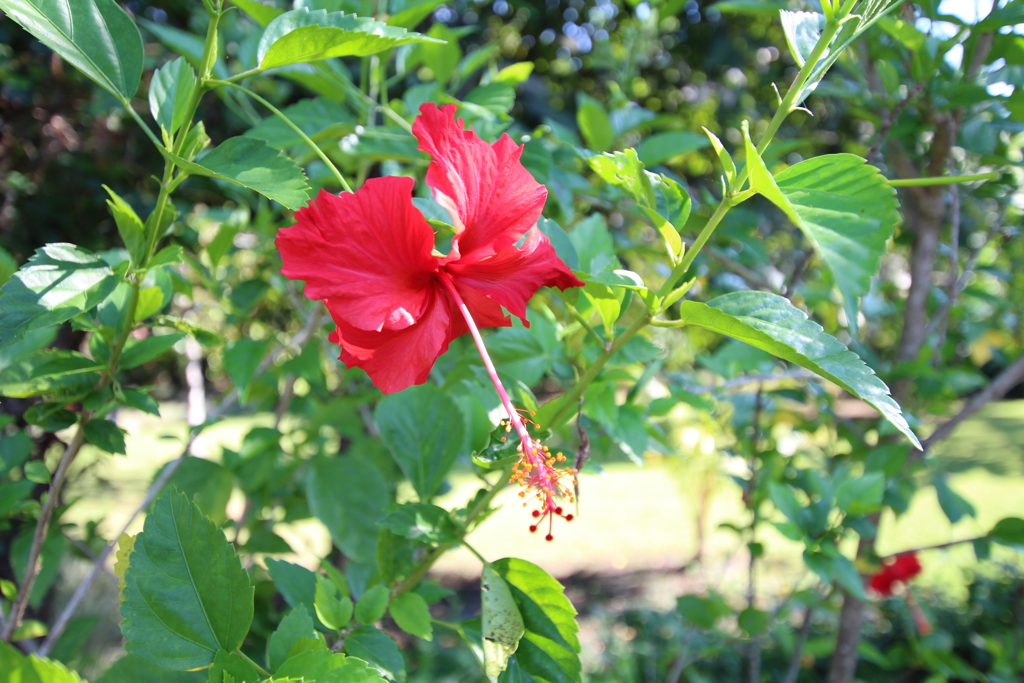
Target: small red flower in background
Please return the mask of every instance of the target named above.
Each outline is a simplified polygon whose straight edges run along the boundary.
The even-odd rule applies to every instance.
[[[916,628],[921,635],[929,635],[932,631],[932,627],[910,588],[909,581],[922,572],[922,567],[915,553],[909,553],[896,557],[892,562],[884,563],[881,570],[871,577],[869,586],[876,592],[884,596],[893,596],[893,585],[898,582],[903,584],[904,588],[903,596],[911,612]]]
[[[296,225],[280,231],[276,243],[282,255],[284,276],[306,282],[305,296],[325,302],[337,326],[330,339],[343,347],[340,359],[347,367],[361,367],[383,393],[393,393],[425,381],[436,359],[446,351],[450,342],[469,331],[453,292],[459,295],[480,327],[511,326],[503,307],[526,323],[526,303],[542,286],[572,287],[584,285],[558,257],[546,236],[536,227],[548,193],[519,162],[522,149],[506,135],[491,146],[454,118],[455,105],[440,107],[430,103],[423,105],[412,129],[422,149],[433,157],[425,178],[436,199],[452,216],[456,232],[449,255],[439,257],[434,251],[434,231],[412,202],[413,178],[387,177],[368,180],[356,193],[335,195],[322,190],[314,202],[296,213]]]
[[[574,499],[565,480],[574,479],[577,471],[561,467],[564,457],[552,454],[530,434],[501,383],[477,327],[511,326],[503,308],[527,325],[526,306],[530,298],[544,285],[563,289],[584,285],[557,255],[546,236],[536,227],[548,193],[519,162],[522,149],[506,135],[490,146],[454,118],[456,106],[424,104],[412,128],[422,150],[433,157],[425,178],[437,202],[452,215],[455,231],[449,255],[434,252],[434,231],[412,202],[413,180],[402,176],[370,179],[356,192],[335,195],[322,191],[315,200],[295,214],[297,224],[280,231],[276,243],[282,255],[284,276],[306,282],[305,296],[325,303],[337,327],[329,339],[342,347],[340,360],[350,367],[361,367],[383,393],[393,393],[426,381],[434,362],[456,338],[470,331],[509,418],[508,428],[517,430],[520,458],[512,477],[537,504],[531,531],[548,521],[547,540],[552,540],[551,525],[555,516],[572,521],[557,501]]]
[[[875,591],[884,596],[889,596],[893,594],[893,585],[897,582],[906,584],[921,572],[922,568],[915,553],[897,556],[892,562],[884,564],[879,572],[872,576],[869,585]]]

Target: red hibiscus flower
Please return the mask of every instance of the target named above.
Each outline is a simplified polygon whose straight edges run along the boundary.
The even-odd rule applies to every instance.
[[[426,381],[432,365],[455,338],[470,332],[509,417],[508,427],[520,437],[520,460],[512,477],[538,504],[531,532],[548,520],[547,541],[552,539],[550,526],[555,516],[571,521],[557,501],[563,498],[573,502],[569,484],[577,472],[561,467],[565,459],[533,439],[508,396],[487,353],[478,327],[511,326],[506,310],[527,325],[526,304],[541,286],[565,288],[584,285],[558,257],[546,236],[536,227],[548,193],[520,164],[521,149],[506,135],[490,146],[454,118],[455,105],[440,107],[429,103],[422,106],[412,129],[422,149],[432,157],[425,179],[437,202],[451,214],[455,231],[450,252],[444,256],[434,250],[435,235],[427,220],[412,204],[413,179],[402,177],[369,179],[357,192],[335,195],[322,191],[313,203],[297,212],[295,226],[281,230],[276,242],[282,256],[284,276],[306,282],[305,296],[325,302],[337,326],[330,339],[342,347],[340,360],[350,367],[361,367],[380,390],[389,394]]]
[[[869,584],[872,589],[882,595],[888,596],[893,594],[893,585],[897,582],[905,584],[921,572],[922,568],[915,553],[897,556],[893,561],[884,564],[879,572],[872,576]]]
[[[393,393],[425,381],[435,360],[446,351],[451,341],[469,331],[454,294],[461,298],[480,327],[510,326],[512,321],[502,308],[526,322],[526,302],[543,286],[572,287],[584,285],[558,257],[547,238],[536,226],[546,200],[547,190],[533,179],[520,162],[521,148],[506,135],[491,146],[454,118],[455,105],[440,107],[430,103],[423,105],[412,129],[422,149],[433,157],[425,178],[437,201],[451,214],[456,232],[449,254],[440,257],[434,250],[434,231],[412,202],[413,179],[401,177],[369,179],[357,192],[334,195],[322,190],[316,200],[296,213],[296,225],[280,231],[276,243],[282,255],[284,276],[306,282],[305,296],[325,302],[337,326],[330,339],[342,346],[340,360],[350,367],[361,367],[383,393]]]
[[[897,557],[890,562],[883,563],[881,570],[871,577],[869,586],[875,591],[883,596],[893,596],[893,585],[898,582],[904,585],[904,592],[903,597],[911,613],[916,628],[921,635],[928,635],[933,631],[930,623],[917,601],[909,585],[909,581],[921,573],[922,567],[915,553],[911,552]]]

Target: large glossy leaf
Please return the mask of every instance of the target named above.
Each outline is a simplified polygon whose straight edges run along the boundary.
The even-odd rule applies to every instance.
[[[824,155],[796,164],[773,178],[748,143],[747,155],[750,162],[751,186],[779,207],[802,230],[831,271],[844,300],[850,327],[857,330],[858,299],[869,291],[871,279],[878,271],[887,243],[900,219],[895,191],[875,167],[866,164],[865,160],[853,154]]]
[[[359,456],[345,456],[317,460],[309,471],[306,481],[306,491],[312,513],[324,523],[337,546],[350,558],[359,562],[372,562],[375,558],[377,540],[379,533],[378,523],[384,516],[384,510],[390,498],[384,477],[370,462]]]
[[[61,323],[97,305],[112,292],[120,279],[106,262],[87,250],[65,243],[53,243],[38,249],[26,264],[13,275],[0,290],[0,348],[20,339],[30,330]]]
[[[184,495],[173,489],[159,499],[148,517],[129,557],[121,608],[123,633],[128,651],[164,669],[181,671],[211,665],[218,650],[233,651],[239,648],[249,629],[253,615],[253,590],[248,576],[223,532]]]
[[[737,339],[809,370],[833,382],[870,405],[920,448],[920,443],[902,415],[899,405],[890,397],[888,388],[863,361],[783,297],[765,292],[746,291],[728,294],[705,303],[685,301],[680,304],[680,321],[686,325],[696,326]]]
[[[427,502],[437,493],[459,453],[463,440],[464,423],[462,415],[454,401],[434,385],[420,385],[386,397],[380,403],[375,413],[375,419],[383,439],[391,451],[396,461],[413,485],[422,502]]]
[[[49,47],[123,102],[130,100],[138,88],[143,66],[143,45],[138,29],[132,20],[115,0],[70,0],[66,2],[56,2],[52,0],[0,0],[0,9]]]
[[[295,162],[261,140],[244,136],[239,136],[228,139],[192,163],[167,152],[163,153],[189,173],[223,180],[254,190],[292,210],[297,210],[308,202],[308,186],[305,174]]]
[[[339,12],[330,12],[303,8],[287,12],[275,18],[267,25],[258,47],[257,61],[261,69],[265,69],[303,62],[310,62],[334,57],[357,56],[367,56],[402,45],[418,42],[442,42],[435,39],[372,19]]]
[[[498,679],[503,682],[531,680],[543,683],[577,683],[581,681],[580,645],[577,635],[576,611],[564,593],[563,586],[539,567],[524,560],[509,558],[492,563],[492,568],[507,584],[522,617],[525,629],[517,650],[509,661],[509,666]]]

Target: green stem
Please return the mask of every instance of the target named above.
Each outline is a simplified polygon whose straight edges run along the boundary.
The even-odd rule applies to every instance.
[[[306,143],[329,168],[345,191],[351,193],[352,189],[340,171],[318,145],[310,138],[282,112],[265,99],[243,86],[223,80],[211,80],[209,84],[220,86],[227,86],[242,91],[260,103],[278,117]]]
[[[489,564],[485,558],[471,545],[463,537],[462,541],[462,545],[481,561],[485,565]]]
[[[831,43],[841,26],[840,21],[829,21],[826,26],[776,112],[757,146],[758,153],[763,154],[786,118],[797,106],[797,101],[814,68]],[[746,167],[741,175],[745,181],[746,173]],[[741,180],[736,186],[743,185]]]
[[[269,672],[254,661],[243,652],[239,649],[234,652],[240,657],[251,665],[261,676],[270,677],[271,673]]]
[[[1002,175],[998,172],[989,172],[970,175],[945,176],[941,177],[929,177],[902,179],[891,179],[887,181],[890,186],[895,187],[911,187],[924,186],[947,185],[980,181],[996,180]]]
[[[128,338],[135,325],[135,317],[140,296],[141,285],[140,284],[141,280],[137,276],[131,280],[131,292],[126,315],[126,319],[124,327],[120,332],[111,351],[109,366],[109,375],[108,379],[113,377],[116,372],[118,362]]]
[[[687,272],[693,261],[707,242],[726,214],[735,203],[733,198],[727,196],[721,202],[712,216],[694,241],[693,245],[687,250],[679,264],[677,264],[658,292],[659,299],[668,295],[672,290],[676,282]]]
[[[543,427],[553,430],[561,426],[576,409],[576,404],[580,398],[607,362],[613,356],[633,337],[648,324],[649,318],[646,313],[637,318],[632,325],[615,338],[611,345],[595,360],[571,390],[558,399],[561,403],[554,415],[549,418],[548,423]]]

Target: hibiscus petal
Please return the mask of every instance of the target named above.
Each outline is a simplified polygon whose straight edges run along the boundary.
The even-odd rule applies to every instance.
[[[416,323],[400,330],[368,331],[351,326],[345,321],[346,310],[331,298],[325,302],[338,328],[329,339],[343,348],[339,358],[348,368],[359,367],[366,372],[375,386],[386,394],[395,393],[415,384],[424,384],[436,359],[446,351],[451,340],[450,331],[452,318],[447,297],[435,280],[427,289],[426,306]]]
[[[527,238],[521,247],[511,246],[488,258],[468,262],[464,259],[446,264],[443,269],[452,275],[475,319],[478,314],[467,292],[475,290],[521,319],[526,325],[526,305],[539,288],[546,286],[557,287],[563,290],[584,285],[557,255],[546,235],[534,226],[527,234]]]
[[[284,266],[281,271],[286,277],[306,281],[305,295],[312,300],[331,299],[333,308],[348,325],[364,330],[402,329],[411,325],[422,315],[427,302],[427,286],[438,266],[438,259],[430,254],[434,245],[434,233],[422,215],[412,204],[413,179],[401,177],[368,179],[358,192],[336,195],[321,191],[316,200],[295,214],[296,225],[279,231],[276,243],[281,253]]]
[[[436,200],[452,213],[457,233],[449,259],[472,257],[481,259],[494,254],[517,242],[539,219],[547,196],[547,190],[535,180],[520,162],[521,148],[505,134],[493,147],[482,140],[471,130],[464,130],[462,120],[454,117],[456,105],[448,105],[438,108],[433,102],[422,105],[412,130],[420,143],[420,148],[433,158],[426,175],[426,183],[433,189]]]

